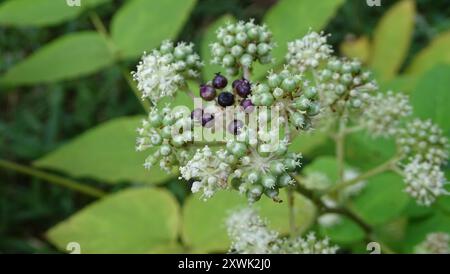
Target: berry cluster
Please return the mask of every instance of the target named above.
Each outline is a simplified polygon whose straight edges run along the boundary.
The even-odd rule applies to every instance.
[[[273,42],[271,41],[272,35],[270,31],[268,31],[266,26],[256,25],[252,19],[251,21],[245,22],[241,21],[235,24],[229,24],[217,30],[217,42],[211,44],[212,60],[213,63],[222,65],[225,68],[228,75],[237,75],[240,69],[244,68],[251,69],[253,61],[258,61],[263,64],[272,62],[271,51],[274,46]]]
[[[228,92],[226,89],[228,85],[228,79],[219,73],[218,72],[210,82],[201,85],[199,93],[201,98],[207,102],[214,102],[218,108],[211,108],[211,104],[209,105],[209,109],[215,110],[216,113],[211,113],[199,108],[195,109],[190,116],[197,122],[201,122],[202,126],[207,127],[212,127],[214,118],[215,117],[223,119],[225,117],[219,117],[225,115],[225,108],[240,105],[244,113],[248,113],[252,111],[253,107],[253,104],[251,100],[247,98],[252,93],[252,85],[247,79],[243,78],[234,80],[231,85],[231,88]],[[244,125],[243,121],[236,119],[228,122],[227,129],[236,136]]]
[[[307,81],[303,81],[301,74],[295,74],[286,69],[286,68],[279,73],[269,73],[266,83],[260,83],[255,87],[255,91],[251,98],[252,102],[258,106],[274,106],[283,112],[289,123],[298,129],[307,130],[311,128],[312,124],[312,119],[319,114],[321,109],[318,98],[318,90],[313,86],[309,86]]]
[[[181,42],[174,46],[173,42],[168,40],[163,42],[159,49],[155,49],[149,54],[144,53],[140,63],[138,65],[136,71],[132,73],[134,80],[138,82],[138,88],[142,93],[142,99],[150,99],[155,105],[162,97],[169,96],[173,96],[177,90],[186,85],[186,80],[190,78],[199,78],[199,71],[203,65],[198,54],[193,51],[193,43],[188,44]]]
[[[335,58],[331,58],[327,63],[326,68],[320,71],[318,77],[320,90],[323,94],[322,99],[325,105],[330,106],[332,111],[342,113],[349,108],[354,110],[363,108],[370,99],[373,92],[377,91],[378,88],[376,83],[371,78],[371,74],[362,70],[360,61]]]
[[[161,168],[168,172],[172,172],[173,168],[178,166],[180,162],[182,162],[189,157],[189,152],[179,149],[192,141],[192,133],[191,128],[192,120],[182,111],[173,111],[169,104],[161,109],[156,108],[152,108],[147,119],[142,120],[142,126],[137,130],[139,135],[136,146],[137,151],[142,151],[151,148],[157,148],[153,153],[146,158],[144,166],[148,169],[159,162]]]

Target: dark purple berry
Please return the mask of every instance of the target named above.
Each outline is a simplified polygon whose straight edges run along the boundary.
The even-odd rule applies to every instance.
[[[250,112],[252,111],[254,106],[251,100],[250,99],[246,99],[242,101],[240,105],[241,105],[245,112]]]
[[[214,88],[222,89],[226,87],[228,83],[228,80],[223,76],[219,73],[217,73],[212,82]]]
[[[240,132],[242,128],[244,125],[242,121],[240,120],[233,120],[228,126],[228,131],[233,134],[236,135],[240,134]]]
[[[232,88],[235,89],[237,85],[241,83],[243,81],[240,79],[236,79],[238,80],[234,80],[232,84]]]
[[[210,127],[213,123],[211,122],[214,120],[214,116],[212,114],[208,113],[204,113],[202,117],[202,126],[206,127]]]
[[[204,100],[209,101],[214,100],[214,99],[216,96],[216,91],[213,86],[207,85],[201,85],[200,90],[200,95]]]
[[[235,88],[236,91],[238,95],[244,98],[246,98],[251,92],[251,83],[246,80],[241,80],[241,82],[236,85]]]
[[[233,105],[235,100],[233,94],[229,92],[223,92],[219,94],[218,99],[218,104],[223,107],[225,107]]]
[[[197,122],[201,122],[203,117],[203,109],[199,108],[194,109],[191,113],[191,117],[193,120]]]

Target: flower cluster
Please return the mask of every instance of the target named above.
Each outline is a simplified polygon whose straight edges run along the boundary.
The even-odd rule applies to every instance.
[[[425,240],[423,242],[416,246],[415,251],[415,253],[420,254],[450,254],[450,238],[448,234],[446,233],[438,232],[436,233],[431,233],[427,235]]]
[[[327,44],[327,36],[323,32],[319,33],[315,32],[311,32],[300,39],[288,43],[288,52],[286,56],[286,59],[289,66],[294,68],[300,72],[304,72],[309,68],[317,68],[321,62],[328,59],[333,52],[331,46]]]
[[[370,132],[373,137],[389,137],[393,136],[397,133],[403,119],[411,115],[412,113],[412,108],[409,102],[409,99],[407,95],[400,93],[393,93],[391,90],[386,93],[379,93],[373,96],[362,114],[360,124]]]
[[[211,62],[222,65],[225,68],[228,75],[236,75],[241,68],[251,68],[254,61],[258,61],[263,64],[272,62],[271,51],[274,46],[272,39],[272,35],[265,25],[261,26],[255,24],[253,20],[247,22],[241,21],[235,24],[229,23],[225,26],[218,29],[217,34],[217,42],[210,44],[213,58]]]
[[[430,162],[424,161],[421,157],[417,156],[410,162],[404,166],[404,180],[407,186],[406,190],[412,197],[416,199],[419,204],[428,206],[432,204],[439,195],[448,194],[444,187],[447,182],[443,172],[440,169],[440,167]]]
[[[445,164],[448,158],[448,139],[443,134],[442,129],[438,126],[434,124],[429,120],[424,121],[419,119],[415,119],[399,131],[399,135],[397,138],[397,142],[400,148],[404,158],[413,157],[419,157],[423,160],[439,166]]]
[[[198,179],[192,183],[191,192],[196,193],[202,190],[204,199],[210,198],[218,189],[227,187],[227,179],[231,170],[229,162],[234,160],[233,156],[229,157],[230,156],[226,151],[222,150],[213,152],[207,145],[202,150],[198,149],[194,156],[184,166],[180,167],[181,177],[187,180]]]
[[[318,239],[314,233],[310,233],[304,238],[300,237],[290,238],[281,238],[278,233],[268,228],[267,223],[257,214],[256,210],[249,208],[245,208],[235,212],[229,216],[226,222],[228,234],[232,242],[230,250],[231,253],[250,254],[334,254],[338,251],[338,246],[330,246],[329,239]]]
[[[318,100],[318,91],[314,86],[310,86],[308,82],[303,79],[301,75],[290,72],[287,68],[286,68],[279,73],[270,72],[267,78],[267,83],[260,83],[254,88],[254,92],[251,98],[252,102],[257,106],[272,106],[279,109],[284,112],[284,117],[287,117],[289,124],[298,129],[307,130],[311,128],[312,124],[312,119],[319,114],[321,109]]]
[[[198,54],[193,51],[193,43],[187,44],[183,42],[179,43],[175,46],[172,41],[164,41],[159,49],[155,49],[149,54],[144,53],[143,57],[137,67],[136,71],[132,73],[134,80],[138,82],[137,88],[142,92],[142,99],[150,99],[155,105],[162,97],[169,96],[173,96],[179,89],[185,85],[186,79],[199,77],[199,71],[203,65]]]
[[[254,209],[249,208],[245,208],[231,214],[226,221],[227,231],[232,242],[230,250],[231,253],[248,254],[265,254],[274,253],[276,249],[276,244],[278,240],[278,233],[267,228],[267,223],[258,215]]]

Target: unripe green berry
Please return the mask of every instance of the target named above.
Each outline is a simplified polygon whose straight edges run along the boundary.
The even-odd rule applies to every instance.
[[[249,54],[243,54],[240,59],[240,63],[244,66],[249,68],[250,67],[251,67],[253,61],[253,57]]]
[[[275,88],[273,92],[273,96],[276,98],[280,98],[283,97],[284,93],[284,90],[280,88],[276,87],[278,88]]]
[[[246,49],[247,53],[251,54],[255,54],[257,52],[257,48],[256,44],[252,43],[248,44],[248,45]]]
[[[318,103],[311,103],[307,111],[307,114],[310,116],[315,116],[319,114],[320,112],[320,107]]]
[[[266,106],[271,106],[273,104],[274,100],[273,96],[269,93],[263,93],[259,96],[261,96],[261,105]]]
[[[287,171],[290,172],[294,172],[298,166],[297,163],[297,161],[293,159],[286,159],[284,160],[284,164],[285,166]]]
[[[311,99],[311,100],[316,98],[318,94],[318,92],[316,88],[314,87],[308,87],[305,91],[304,96],[305,94],[306,98]]]
[[[270,171],[275,175],[279,175],[285,172],[285,168],[283,163],[278,161],[272,161],[270,165]]]
[[[162,142],[163,140],[161,136],[157,134],[152,135],[150,138],[150,142],[151,140],[152,145],[157,146],[159,146]]]
[[[274,199],[278,199],[279,194],[279,190],[276,188],[272,188],[270,189],[266,189],[264,193],[264,194],[270,198],[276,200]]]
[[[264,175],[261,179],[261,181],[262,185],[266,188],[274,188],[276,184],[276,178],[274,176],[270,175]]]
[[[151,126],[154,127],[159,127],[162,123],[162,117],[158,114],[154,115],[149,116],[149,121]]]
[[[280,187],[286,187],[292,184],[292,180],[293,180],[291,176],[287,174],[282,174],[284,175],[281,175],[278,179],[277,185]]]
[[[222,60],[224,66],[225,66],[229,67],[234,65],[235,63],[235,58],[230,54],[228,54],[224,56]]]
[[[281,84],[281,80],[279,76],[276,74],[270,74],[267,79],[267,81],[268,85],[272,88],[276,88],[277,87]]]
[[[237,157],[241,157],[245,155],[246,153],[247,148],[246,148],[245,144],[241,143],[236,143],[233,148],[232,147],[231,153]]]
[[[241,44],[239,45],[244,45],[247,41],[247,34],[243,32],[239,32],[238,34],[237,32],[236,39],[236,43]]]
[[[281,86],[285,91],[291,92],[295,90],[296,86],[295,80],[291,78],[287,78],[282,81]]]
[[[296,112],[292,114],[291,117],[293,124],[298,127],[303,127],[305,123],[305,116],[302,114],[298,112]]]
[[[243,54],[244,50],[240,45],[236,45],[232,47],[230,52],[233,56],[238,58],[239,57]]]
[[[271,49],[269,45],[265,43],[260,43],[257,48],[258,48],[258,54],[262,56],[263,56],[269,53],[270,49]]]
[[[258,29],[256,27],[253,27],[249,28],[247,32],[248,36],[250,39],[254,39],[258,38],[259,34]]]
[[[234,37],[230,35],[226,35],[225,37],[224,35],[223,42],[224,46],[228,47],[232,47],[235,43],[235,41]]]
[[[259,176],[258,172],[254,171],[250,172],[247,176],[248,183],[249,182],[253,184],[256,183],[259,179],[260,176]]]
[[[163,138],[167,139],[171,138],[172,134],[172,127],[170,126],[166,126],[162,128],[161,134]]]

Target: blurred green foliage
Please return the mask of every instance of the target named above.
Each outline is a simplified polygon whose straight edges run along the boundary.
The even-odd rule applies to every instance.
[[[332,33],[331,41],[335,49],[342,48],[342,54],[360,57],[382,77],[382,85],[411,92],[419,116],[434,118],[447,131],[449,124],[444,113],[448,105],[448,100],[437,99],[428,104],[422,104],[426,92],[434,92],[434,83],[441,83],[436,92],[447,97],[449,67],[435,65],[440,62],[450,63],[449,55],[450,7],[443,1],[420,0],[384,1],[382,7],[370,8],[360,0],[332,1],[289,0],[197,0],[184,1],[114,0],[88,0],[82,9],[53,5],[55,1],[43,0],[38,1],[20,0],[17,16],[11,10],[2,10],[11,0],[0,0],[0,159],[51,169],[53,173],[72,177],[81,182],[115,194],[94,202],[93,198],[67,189],[47,184],[43,180],[0,168],[0,253],[58,252],[48,239],[62,252],[70,239],[75,238],[83,244],[86,252],[171,252],[175,251],[204,252],[226,251],[228,243],[220,220],[231,206],[242,203],[236,195],[225,192],[207,206],[189,193],[187,185],[159,175],[146,177],[143,169],[139,170],[143,155],[135,154],[132,148],[134,123],[144,112],[123,75],[132,69],[142,51],[152,49],[164,38],[193,41],[204,59],[217,21],[254,18],[259,22],[267,22],[282,43],[301,36],[311,27]],[[450,203],[448,198],[441,198],[433,209],[417,208],[398,186],[399,180],[388,174],[363,192],[351,205],[367,221],[381,226],[377,232],[400,251],[408,251],[428,233],[438,228],[450,232],[448,218]],[[379,161],[391,151],[391,145],[371,140],[366,136],[354,136],[348,149],[349,165],[363,169]],[[321,229],[332,239],[355,251],[360,251],[361,229],[349,219],[333,229]],[[295,141],[294,149],[305,152],[307,163],[319,155],[332,155],[332,149],[325,136],[304,136]],[[263,214],[271,220],[281,232],[287,232],[287,216],[280,214],[284,206],[262,204]],[[304,231],[313,224],[314,208],[308,201],[299,198],[297,214],[302,217],[299,225]],[[115,227],[115,223],[132,216],[131,226],[139,229],[126,233],[123,227]],[[101,20],[111,33],[111,38],[105,40],[96,18]],[[90,242],[92,235],[105,236],[104,227],[111,227],[108,236],[95,243]],[[393,203],[384,203],[379,194],[385,190]],[[142,183],[162,183],[155,189],[142,188]],[[331,173],[335,172],[335,167],[317,165]],[[213,73],[218,67],[207,67],[205,76]],[[256,74],[262,76],[267,67],[256,68]],[[280,45],[276,55],[283,56],[284,45]],[[39,2],[43,3],[41,8],[29,8]],[[83,37],[79,40],[81,31],[88,31]],[[372,156],[365,159],[361,151]],[[131,150],[126,150],[129,137]],[[85,60],[76,57],[89,55]],[[73,49],[79,54],[68,54]],[[407,245],[400,244],[406,238]]]

